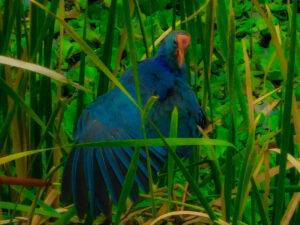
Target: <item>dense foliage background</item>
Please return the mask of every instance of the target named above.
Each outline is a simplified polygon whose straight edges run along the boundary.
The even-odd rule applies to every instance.
[[[300,140],[300,63],[300,1],[228,0],[118,0],[35,0],[0,0],[0,223],[58,224],[79,223],[73,205],[66,205],[59,201],[61,175],[64,163],[73,143],[73,128],[83,109],[97,97],[120,85],[118,78],[137,61],[154,55],[161,40],[173,29],[187,30],[191,35],[192,41],[186,60],[189,70],[189,80],[211,123],[202,138],[188,141],[198,149],[188,161],[175,162],[174,186],[172,172],[174,160],[170,160],[165,172],[161,172],[159,185],[154,185],[151,193],[141,194],[140,201],[134,205],[124,198],[113,210],[113,220],[125,224],[167,224],[208,224],[210,218],[224,224],[299,224],[300,218],[299,204]],[[165,139],[173,147],[182,140],[176,139]],[[93,223],[100,223],[105,219],[99,216]],[[88,214],[86,224],[93,222]],[[133,140],[129,144],[136,147],[137,143]],[[176,113],[172,124],[176,127]]]

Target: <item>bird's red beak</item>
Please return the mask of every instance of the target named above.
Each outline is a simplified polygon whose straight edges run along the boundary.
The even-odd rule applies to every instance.
[[[179,67],[182,67],[184,60],[185,53],[190,44],[190,36],[185,34],[179,34],[178,33],[177,38],[178,47],[175,54],[176,55]]]

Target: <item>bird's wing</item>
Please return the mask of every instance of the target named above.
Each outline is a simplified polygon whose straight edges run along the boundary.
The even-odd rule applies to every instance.
[[[134,150],[133,148],[125,147],[104,147],[102,148],[96,147],[73,148],[68,158],[64,171],[62,182],[62,197],[66,202],[72,195],[79,217],[82,219],[88,207],[88,190],[89,192],[93,217],[101,211],[108,215],[109,211],[109,192],[114,202],[117,203],[119,198],[124,181]],[[74,134],[77,143],[93,142],[107,140],[115,140],[134,139],[141,138],[141,123],[139,111],[125,95],[113,91],[103,97],[101,97],[88,107],[81,117],[75,129]],[[138,185],[144,192],[148,193],[148,180],[147,159],[145,149],[141,149],[141,155],[135,180],[130,196],[133,201],[136,201],[138,197]],[[149,147],[152,171],[154,181],[157,180],[156,172],[161,170],[167,158],[167,151],[161,147]]]

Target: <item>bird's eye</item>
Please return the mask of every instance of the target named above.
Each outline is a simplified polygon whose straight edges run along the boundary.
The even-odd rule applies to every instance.
[[[174,45],[177,45],[177,39],[174,39],[173,42]]]

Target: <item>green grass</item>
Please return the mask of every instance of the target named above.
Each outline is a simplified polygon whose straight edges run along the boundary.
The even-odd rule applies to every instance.
[[[137,69],[137,63],[143,58],[155,54],[162,36],[174,29],[184,29],[190,33],[192,42],[186,58],[189,74],[189,80],[210,121],[210,125],[202,138],[177,138],[177,125],[178,115],[175,108],[172,116],[170,137],[163,137],[158,129],[159,139],[148,139],[143,122],[144,140],[107,141],[80,144],[75,146],[128,146],[136,149],[126,177],[119,204],[113,208],[113,220],[115,224],[138,221],[150,223],[152,219],[166,217],[170,223],[181,218],[192,220],[187,214],[197,214],[192,219],[198,222],[205,221],[208,217],[216,222],[220,220],[235,224],[298,224],[300,214],[298,204],[300,158],[300,81],[299,76],[300,64],[300,18],[296,8],[300,1],[293,0],[290,4],[277,0],[270,2],[264,1],[200,0],[156,0],[152,1],[140,0],[122,1],[112,0],[98,1],[76,0],[32,1],[29,6],[20,0],[0,0],[0,182],[2,176],[37,178],[51,181],[51,187],[23,187],[0,183],[0,221],[7,224],[23,215],[30,224],[51,223],[59,224],[78,223],[73,205],[68,206],[59,200],[61,176],[64,163],[70,150],[74,146],[72,134],[74,125],[84,108],[98,96],[106,93],[116,86],[120,88],[140,110],[144,123],[157,98],[151,97],[144,108],[141,103]],[[150,175],[150,193],[144,193],[137,204],[132,206],[128,199],[137,167],[139,148],[153,145],[167,146],[169,153],[169,159],[164,172],[159,175],[159,185],[153,183]],[[117,79],[131,66],[133,70],[138,99],[134,99]],[[192,159],[185,161],[176,156],[175,150],[178,145],[194,145],[196,150]],[[99,216],[94,222],[103,222],[103,216]],[[176,213],[183,216],[172,216],[168,213]],[[148,170],[151,163],[148,156]]]

